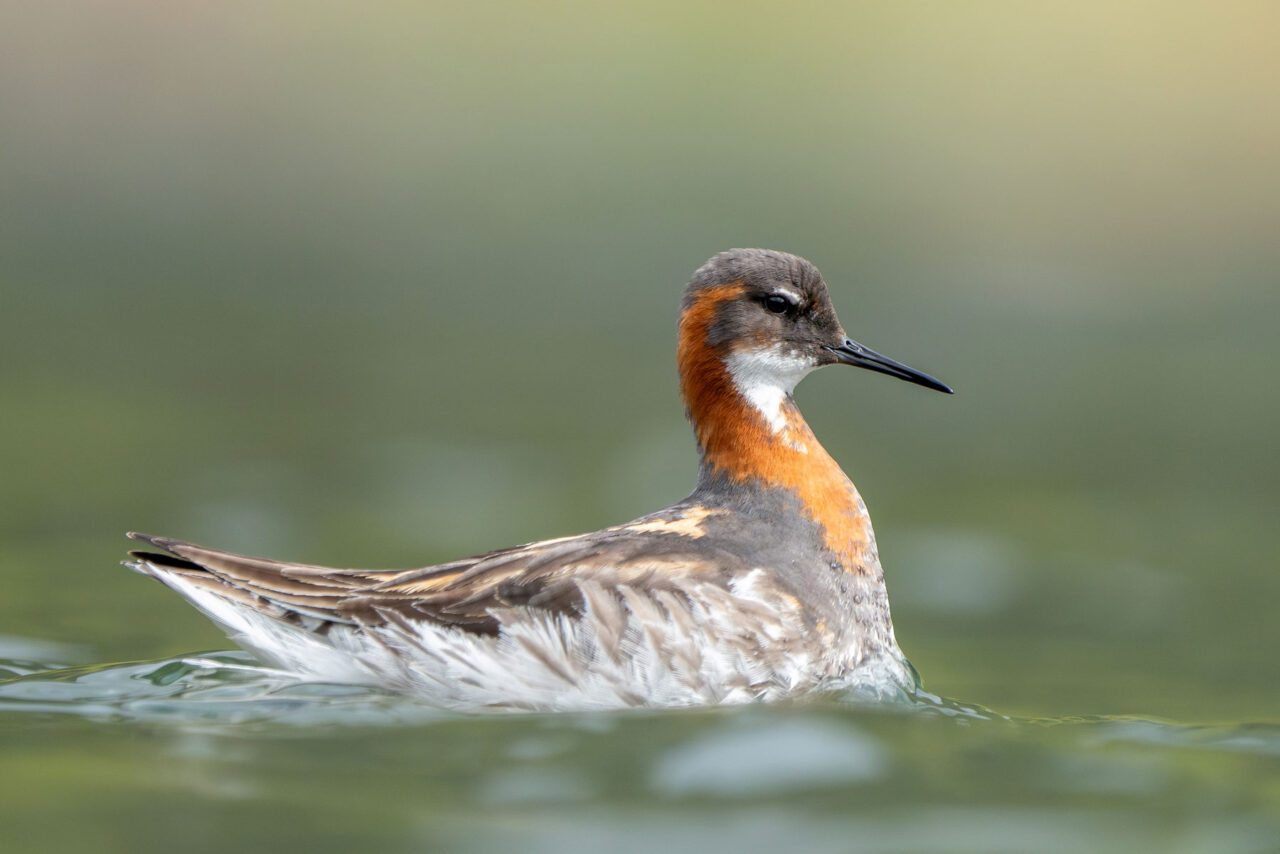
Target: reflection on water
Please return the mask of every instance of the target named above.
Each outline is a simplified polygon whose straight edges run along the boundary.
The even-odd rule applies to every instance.
[[[156,661],[57,667],[30,660],[0,659],[0,779],[25,780],[5,793],[4,803],[31,819],[46,785],[84,789],[88,812],[122,805],[140,821],[125,837],[156,845],[182,836],[141,821],[149,803],[181,813],[192,806],[236,817],[225,838],[260,840],[265,826],[301,816],[307,826],[297,832],[324,851],[336,826],[384,850],[495,850],[505,848],[540,851],[846,850],[895,851],[1267,851],[1280,831],[1275,792],[1262,786],[1280,754],[1280,727],[1269,725],[1187,725],[1127,718],[1018,719],[920,692],[901,703],[872,705],[845,696],[767,706],[616,713],[463,715],[441,712],[374,689],[300,682],[239,652],[217,652]],[[1214,811],[1179,810],[1210,794]],[[105,801],[98,773],[110,771]],[[69,842],[85,841],[70,830],[60,831]]]
[[[180,724],[238,725],[253,721],[314,725],[327,723],[386,724],[429,719],[436,713],[407,701],[366,688],[301,682],[284,672],[261,666],[243,652],[221,652],[155,661],[49,668],[27,661],[0,660],[0,674],[12,674],[0,682],[0,711],[36,714],[66,714],[101,720],[167,721]]]
[[[43,664],[32,660],[0,658],[0,712],[65,715],[104,720],[240,725],[251,722],[299,725],[337,724],[351,726],[401,724],[460,717],[401,696],[369,687],[303,681],[284,671],[262,665],[242,650],[204,653],[161,660],[70,666]],[[982,719],[997,717],[985,709],[941,698],[920,690],[887,703],[882,693],[869,697],[854,692],[834,698],[851,707],[867,707]],[[495,711],[495,715],[522,713]]]
[[[69,715],[92,719],[240,728],[249,723],[300,726],[395,726],[475,717],[437,709],[399,695],[369,687],[302,681],[286,672],[260,664],[244,651],[220,651],[150,661],[64,666],[0,657],[0,714]],[[755,785],[745,764],[770,766],[775,771],[771,785],[793,778],[820,784],[828,774],[840,780],[874,776],[886,762],[876,745],[833,729],[782,725],[764,731],[740,730],[707,740],[658,771],[663,786],[673,792],[713,788],[746,793]],[[1068,727],[1080,734],[1081,743],[1092,746],[1120,743],[1216,749],[1280,756],[1280,724],[1193,725],[1117,716],[1076,716],[1057,718],[1017,718],[919,689],[895,702],[869,701],[857,695],[832,695],[779,707],[794,712],[818,711],[953,718],[959,723],[1002,723],[1023,728]],[[610,713],[590,715],[547,715],[498,711],[491,716],[608,721]],[[614,712],[614,716],[659,715],[662,711]],[[766,758],[752,745],[768,743]],[[714,768],[711,778],[701,775]]]

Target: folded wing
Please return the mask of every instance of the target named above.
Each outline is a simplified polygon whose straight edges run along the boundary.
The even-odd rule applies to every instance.
[[[498,634],[503,610],[516,608],[574,615],[583,609],[582,581],[613,587],[621,585],[657,590],[695,578],[713,582],[726,579],[740,561],[678,534],[625,527],[508,548],[429,567],[401,570],[341,569],[258,558],[208,548],[180,540],[137,533],[127,535],[162,552],[132,551],[129,567],[162,580],[166,574],[269,617],[321,634],[336,624],[376,626],[392,622],[427,622],[481,635]]]

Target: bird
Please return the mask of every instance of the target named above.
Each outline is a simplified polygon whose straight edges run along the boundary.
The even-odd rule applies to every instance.
[[[830,364],[860,367],[951,395],[950,386],[860,344],[845,333],[819,269],[800,256],[774,250],[736,249],[716,254],[694,272],[680,303],[677,354],[680,388],[701,458],[696,484],[690,495],[660,510],[595,532],[534,542],[429,566],[397,570],[332,568],[239,555],[175,539],[132,532],[126,535],[154,550],[132,550],[125,565],[170,587],[225,630],[230,638],[266,662],[307,680],[375,686],[446,710],[555,712],[770,702],[833,691],[898,698],[918,687],[918,677],[897,644],[877,544],[866,505],[856,487],[816,437],[797,407],[792,391],[808,373]]]

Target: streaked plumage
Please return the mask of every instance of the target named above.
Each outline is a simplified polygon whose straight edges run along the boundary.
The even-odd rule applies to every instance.
[[[130,534],[160,552],[134,552],[128,565],[167,584],[224,627],[232,638],[271,662],[311,679],[382,685],[448,708],[572,709],[684,705],[772,700],[827,688],[857,687],[888,691],[910,686],[910,670],[896,643],[871,522],[855,488],[809,430],[790,396],[795,383],[816,366],[838,362],[856,364],[946,391],[945,386],[846,339],[816,268],[799,257],[764,250],[733,250],[714,257],[696,272],[683,300],[678,357],[682,389],[703,458],[698,485],[688,499],[632,522],[592,533],[528,544],[421,569],[397,570],[335,569],[240,556],[167,538]]]

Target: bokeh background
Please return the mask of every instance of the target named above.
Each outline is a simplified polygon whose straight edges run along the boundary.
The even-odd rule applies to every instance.
[[[126,529],[154,531],[242,551],[336,565],[406,566],[623,521],[687,494],[696,457],[674,384],[676,302],[692,268],[722,248],[765,245],[806,255],[822,268],[851,335],[955,385],[951,399],[864,373],[832,370],[808,379],[797,395],[816,432],[860,485],[876,521],[900,641],[931,691],[1023,716],[1139,715],[1186,721],[1276,721],[1280,679],[1276,519],[1280,504],[1280,281],[1280,7],[1270,2],[544,3],[113,3],[8,4],[0,13],[0,630],[11,650],[54,642],[84,662],[156,657],[228,645],[216,629],[161,587],[119,569]],[[117,773],[61,754],[67,773],[39,796]],[[53,733],[26,770],[50,768]]]

